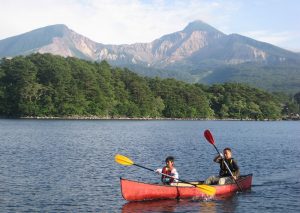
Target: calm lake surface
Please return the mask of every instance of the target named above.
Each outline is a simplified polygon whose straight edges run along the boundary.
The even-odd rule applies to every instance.
[[[248,121],[133,121],[37,120],[12,120],[0,119],[0,212],[242,212],[300,212],[300,122],[294,121],[260,122]],[[202,180],[209,176],[218,172],[218,165],[212,161],[216,153],[215,148],[204,139],[203,135],[204,129],[210,129],[214,136],[216,145],[221,150],[229,145],[233,150],[233,157],[238,161],[242,174],[253,173],[253,186],[250,192],[237,194],[224,200],[208,200],[204,201],[196,200],[175,200],[128,203],[122,198],[119,183],[119,177],[123,177],[137,180],[155,182],[160,181],[160,176],[151,172],[134,166],[126,167],[113,162],[115,154],[121,154],[129,157],[136,163],[154,169],[162,167],[166,156],[173,155],[176,159],[175,163],[181,179]]]

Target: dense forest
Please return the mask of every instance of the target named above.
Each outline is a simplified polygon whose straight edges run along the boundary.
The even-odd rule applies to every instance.
[[[233,83],[226,83],[209,86],[200,84],[190,84],[172,79],[166,79],[142,77],[125,68],[111,67],[105,60],[100,63],[82,60],[70,57],[66,58],[49,54],[34,54],[26,56],[18,56],[11,59],[3,58],[0,62],[0,117],[87,117],[110,118],[160,118],[225,119],[281,119],[284,114],[299,112],[300,92],[291,98],[283,94],[272,94],[243,84]]]

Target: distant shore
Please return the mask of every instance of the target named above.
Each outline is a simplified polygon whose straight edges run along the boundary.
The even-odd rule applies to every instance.
[[[154,117],[112,117],[106,116],[108,117],[92,116],[63,116],[59,117],[53,116],[36,116],[16,117],[1,117],[0,115],[0,119],[22,119],[43,120],[177,120],[198,121],[196,120],[203,121],[290,121],[288,120],[299,121],[300,117],[297,113],[297,116],[287,116],[283,117],[280,119],[265,119],[261,120],[257,119],[245,119],[225,118],[224,119],[218,118],[174,118]]]
[[[152,117],[107,117],[89,116],[65,116],[61,117],[20,117],[20,119],[28,119],[55,120],[219,120],[221,119],[201,118],[174,118]],[[240,120],[238,119],[227,119],[230,120]]]
[[[241,119],[227,118],[223,119],[217,118],[169,118],[157,117],[153,118],[149,117],[109,117],[89,116],[64,116],[60,117],[50,116],[43,116],[39,117],[39,116],[35,117],[33,116],[30,116],[26,117],[0,117],[0,119],[26,119],[31,120],[29,119],[36,120],[138,120],[142,121],[149,120],[165,120],[192,121],[275,121],[300,120],[299,116],[294,118],[285,117],[280,119],[266,119],[262,120],[248,119]]]

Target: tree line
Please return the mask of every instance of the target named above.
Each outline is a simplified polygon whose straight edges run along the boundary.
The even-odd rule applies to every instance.
[[[209,119],[215,118],[226,119],[277,119],[281,118],[285,105],[281,102],[288,99],[243,84],[235,83],[226,83],[209,86],[200,84],[191,84],[171,79],[152,78],[140,76],[125,68],[112,67],[106,61],[98,62],[86,61],[71,57],[65,58],[48,54],[33,54],[26,56],[18,56],[10,59],[2,58],[0,62],[0,117],[37,117],[96,116],[100,118],[176,118]],[[297,111],[297,104],[289,101],[290,105],[294,104]]]

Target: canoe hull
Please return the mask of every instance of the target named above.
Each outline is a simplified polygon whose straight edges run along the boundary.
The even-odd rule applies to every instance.
[[[173,186],[156,184],[146,183],[124,179],[120,177],[121,189],[123,198],[128,201],[156,200],[157,199],[177,199],[200,198],[206,198],[209,196],[205,194],[198,188],[191,186]],[[210,185],[216,188],[216,192],[215,196],[223,196],[237,192],[239,189],[236,184],[227,184],[225,185]],[[251,189],[252,181],[252,174],[248,174],[250,175],[241,176],[238,181],[241,188],[245,191]]]

